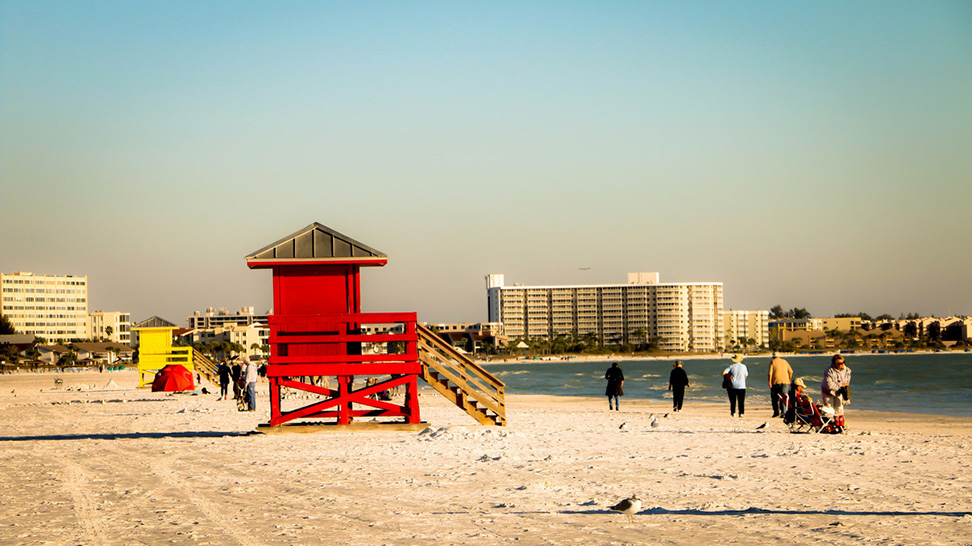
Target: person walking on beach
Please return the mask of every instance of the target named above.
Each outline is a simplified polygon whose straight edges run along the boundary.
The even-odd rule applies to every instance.
[[[851,378],[851,369],[846,367],[844,358],[841,354],[837,354],[832,357],[832,364],[826,371],[821,385],[822,399],[823,404],[830,407],[834,410],[835,415],[843,416],[843,406],[849,403],[849,385]]]
[[[248,356],[244,356],[245,369],[244,372],[244,381],[246,385],[246,396],[248,411],[256,411],[256,384],[258,376],[258,372],[256,364],[250,360]]]
[[[242,375],[243,370],[240,364],[239,360],[235,360],[233,365],[231,368],[231,376],[233,384],[234,400],[240,400],[243,394]]]
[[[771,402],[773,410],[773,417],[781,417],[785,412],[785,405],[783,398],[792,380],[793,372],[791,367],[787,361],[779,356],[778,352],[774,351],[772,360],[769,366],[768,375],[768,379],[770,390]]]
[[[622,387],[624,382],[624,375],[618,363],[613,363],[606,373],[604,378],[608,380],[606,391],[609,403],[609,410],[619,411],[619,397],[624,395]]]
[[[746,381],[748,374],[748,368],[742,362],[744,357],[740,355],[736,355],[731,358],[733,363],[723,371],[723,377],[728,376],[729,384],[727,391],[729,399],[731,416],[735,416],[738,403],[738,414],[741,419],[745,411]]]
[[[220,395],[223,400],[226,400],[228,395],[228,387],[230,382],[231,370],[224,360],[220,364],[217,371],[220,383]]]
[[[673,412],[680,412],[683,404],[685,388],[690,386],[687,374],[683,368],[681,361],[675,361],[673,365],[673,369],[670,374],[670,378],[668,386],[668,390],[673,392]]]

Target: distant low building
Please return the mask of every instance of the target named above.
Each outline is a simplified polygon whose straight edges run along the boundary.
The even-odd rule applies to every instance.
[[[480,323],[447,323],[425,324],[428,328],[432,329],[439,337],[453,346],[468,352],[476,353],[485,350],[489,344],[494,348],[508,343],[508,337],[502,334],[503,328],[501,323],[490,322]]]
[[[196,311],[191,315],[187,317],[187,326],[190,328],[204,329],[222,327],[230,325],[249,325],[257,323],[264,324],[268,324],[268,317],[269,313],[260,315],[254,314],[254,306],[242,307],[237,313],[232,313],[228,310],[224,308],[217,309],[212,307],[207,308],[204,312]]]
[[[50,345],[39,345],[35,347],[38,355],[37,360],[45,365],[56,366],[63,355],[74,352],[76,358],[74,362],[76,366],[89,366],[112,365],[120,362],[124,363],[131,361],[133,350],[126,345],[113,343],[85,342],[78,342],[67,345],[54,344]]]
[[[254,356],[264,356],[263,346],[268,345],[269,329],[266,325],[257,323],[246,325],[231,324],[213,328],[188,328],[176,330],[173,335],[184,345],[192,345],[219,342],[238,344],[244,348],[243,354]]]

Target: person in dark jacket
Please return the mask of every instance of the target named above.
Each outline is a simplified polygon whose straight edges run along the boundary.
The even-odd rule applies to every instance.
[[[624,375],[618,363],[613,363],[606,373],[604,378],[608,380],[606,391],[606,395],[609,401],[609,410],[619,410],[619,397],[624,395],[622,388],[624,381]]]
[[[228,396],[228,389],[230,382],[231,370],[224,360],[219,366],[217,370],[221,388],[220,395],[223,400],[226,400]]]
[[[675,361],[673,365],[673,369],[670,374],[670,378],[668,388],[673,394],[673,412],[680,412],[683,404],[685,388],[690,386],[687,374],[683,368],[681,361]]]
[[[242,367],[238,359],[231,368],[231,375],[233,383],[234,396],[234,400],[238,400],[242,399],[243,391],[245,387],[242,383]]]

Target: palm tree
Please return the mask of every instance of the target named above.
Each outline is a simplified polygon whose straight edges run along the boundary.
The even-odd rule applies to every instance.
[[[234,352],[238,354],[245,352],[245,347],[239,343],[233,342],[226,342],[227,348],[229,351]]]
[[[0,335],[12,335],[17,333],[13,325],[7,316],[0,315]]]
[[[67,367],[72,365],[77,362],[77,354],[73,351],[69,351],[60,355],[57,361],[57,365],[63,367]]]

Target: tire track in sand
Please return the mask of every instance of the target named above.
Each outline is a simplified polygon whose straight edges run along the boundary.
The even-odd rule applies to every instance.
[[[93,544],[106,544],[109,540],[108,528],[104,519],[97,511],[95,504],[89,494],[90,481],[84,469],[78,463],[63,461],[65,482],[64,487],[70,492],[73,502],[74,511],[78,521],[81,533],[81,542]]]
[[[166,485],[181,492],[181,498],[191,503],[202,515],[210,520],[220,532],[233,541],[243,546],[260,546],[260,542],[254,540],[246,534],[236,531],[239,525],[226,518],[220,513],[215,504],[185,485],[185,481],[165,466],[169,461],[150,458],[133,451],[114,448],[108,450],[116,453],[131,463],[136,463],[140,466],[145,467]]]

